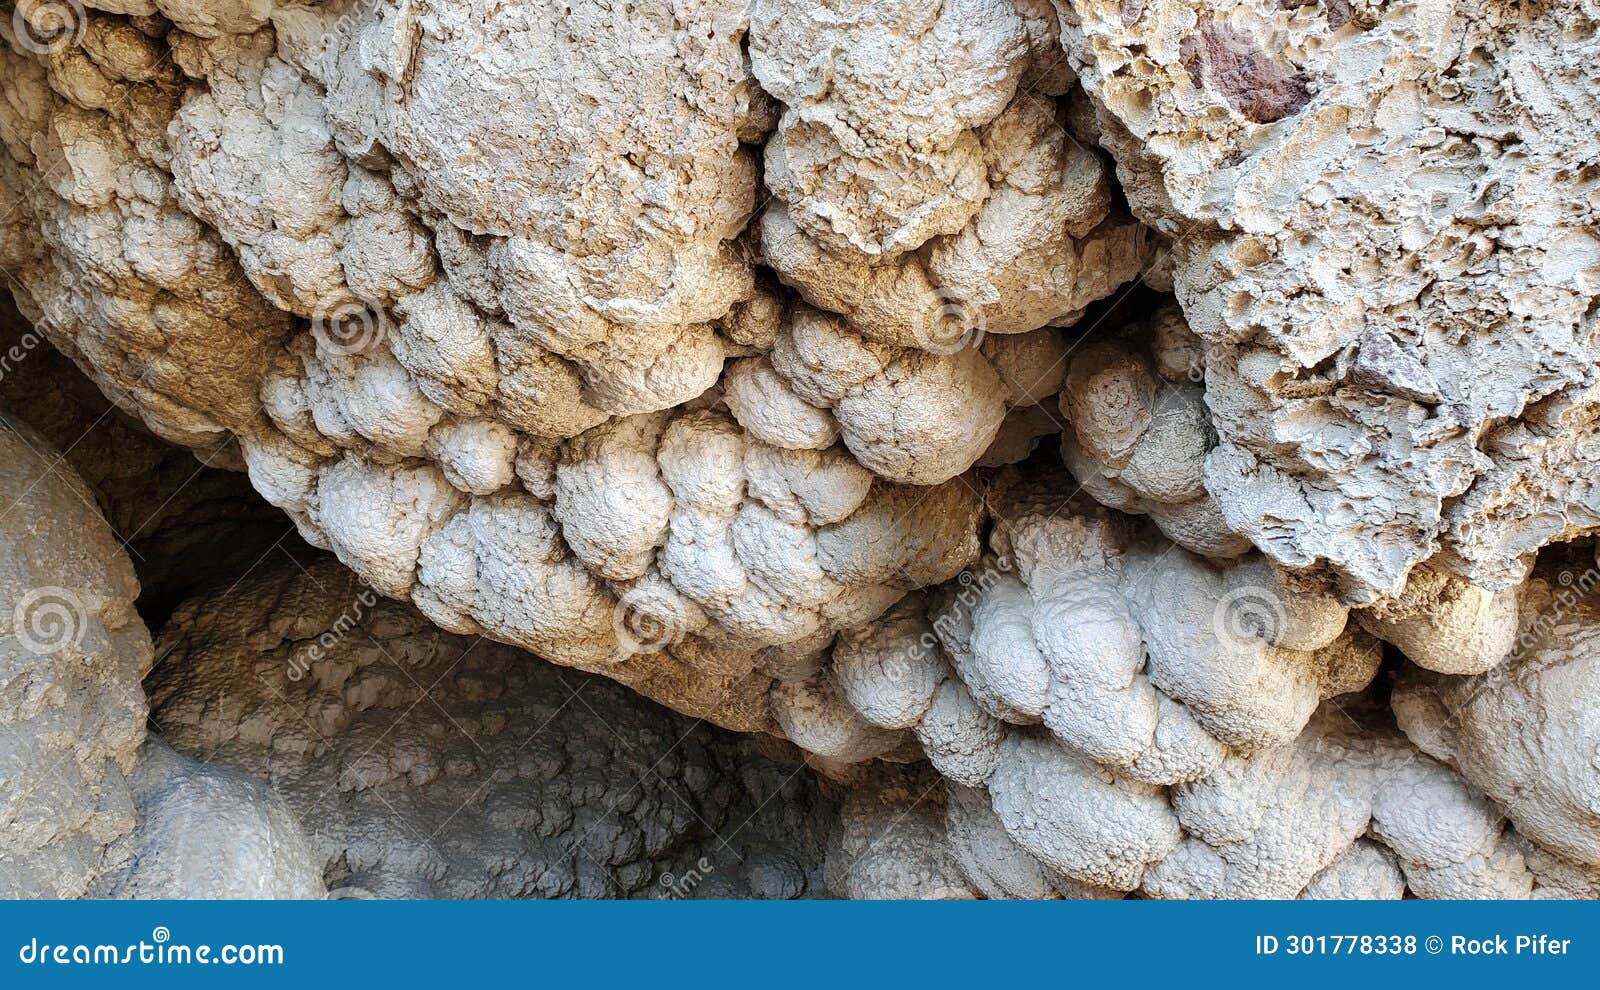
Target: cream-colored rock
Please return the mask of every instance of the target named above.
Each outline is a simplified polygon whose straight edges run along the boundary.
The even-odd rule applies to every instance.
[[[1141,884],[1146,869],[1169,853],[1180,840],[1179,826],[1160,787],[1113,776],[1048,736],[1018,733],[1008,736],[989,787],[994,810],[1010,838],[1046,865],[1079,882],[1120,891],[1134,890]]]
[[[1494,667],[1515,649],[1518,631],[1520,587],[1514,586],[1493,593],[1428,564],[1413,570],[1402,593],[1353,613],[1361,627],[1399,648],[1409,660],[1426,669],[1448,674],[1480,674]]]
[[[1220,568],[1124,518],[1075,496],[1065,478],[1047,473],[1023,476],[1012,471],[998,482],[990,498],[998,520],[991,538],[993,566],[946,605],[936,627],[977,699],[996,717],[1017,725],[1041,723],[1073,751],[1136,779],[1164,785],[1195,779],[1213,771],[1230,748],[1245,752],[1294,740],[1323,698],[1363,688],[1377,670],[1377,643],[1346,630],[1345,611],[1336,601],[1252,556]]]
[[[990,779],[1001,759],[1002,745],[1007,736],[1007,726],[977,704],[968,690],[958,679],[946,678],[936,691],[929,709],[917,723],[916,736],[932,766],[948,779],[962,785],[972,787],[981,786]]]
[[[1113,154],[1134,215],[1173,238],[1173,283],[1190,325],[1206,343],[1206,398],[1219,439],[1204,476],[1228,523],[1279,563],[1296,569],[1322,563],[1343,575],[1352,601],[1398,592],[1413,566],[1437,555],[1443,567],[1494,591],[1521,580],[1531,550],[1600,526],[1592,469],[1600,267],[1594,175],[1572,164],[1593,158],[1593,131],[1581,125],[1600,99],[1592,66],[1600,41],[1586,26],[1598,15],[1593,0],[1563,0],[1532,13],[1508,3],[1418,5],[1147,0],[1139,5],[1057,0],[1062,42],[1092,103],[1094,137]]]
[[[1356,841],[1313,877],[1311,881],[1299,895],[1301,899],[1324,900],[1397,900],[1402,898],[1406,889],[1404,876],[1391,852],[1378,843],[1363,839]]]
[[[523,648],[737,730],[787,736],[827,775],[862,792],[840,828],[835,889],[867,894],[1392,896],[1556,896],[1592,888],[1593,722],[1582,708],[1585,613],[1541,578],[1519,587],[1539,548],[1600,529],[1594,485],[1600,249],[1593,223],[1594,0],[1467,6],[1007,0],[686,0],[682,3],[103,0],[60,45],[37,45],[29,15],[0,21],[0,261],[22,312],[116,404],[161,436],[246,475],[304,536],[445,632]],[[1366,716],[1354,732],[1328,712],[1370,703],[1382,643],[1438,677],[1406,671],[1395,702],[1423,757]],[[194,809],[151,783],[146,841],[164,849]],[[39,874],[82,890],[111,831]],[[885,850],[870,832],[898,814],[913,824]],[[793,891],[790,872],[763,867],[737,877]],[[1463,720],[1438,699],[1483,689]],[[67,849],[24,828],[16,841]]]
[[[1174,853],[1151,870],[1144,891],[1158,897],[1253,897],[1334,896],[1356,865],[1345,861],[1360,852],[1358,839],[1369,832],[1393,853],[1393,862],[1362,866],[1363,897],[1396,890],[1392,864],[1397,862],[1406,888],[1421,897],[1527,897],[1532,883],[1521,856],[1507,847],[1503,816],[1495,807],[1444,766],[1414,751],[1360,705],[1343,709],[1330,702],[1295,743],[1245,759],[1232,759],[1211,778],[1178,787],[1172,800],[1186,836]]]
[[[1232,531],[1204,482],[1205,458],[1217,442],[1202,388],[1196,383],[1191,339],[1176,306],[1168,303],[1151,315],[1149,325],[1077,347],[1071,355],[1060,397],[1060,412],[1072,427],[1062,433],[1061,457],[1085,491],[1102,503],[1125,512],[1148,515],[1168,537],[1194,553],[1217,558],[1236,558],[1252,548],[1249,539]]]
[[[414,220],[432,228],[438,256],[452,288],[493,320],[486,324],[504,378],[515,379],[529,347],[571,363],[583,380],[585,398],[611,414],[662,410],[692,398],[715,382],[723,363],[713,324],[754,293],[751,271],[734,243],[755,204],[756,162],[741,141],[759,141],[770,123],[766,99],[748,75],[741,48],[747,18],[740,3],[710,0],[680,10],[615,8],[602,4],[435,4],[402,13],[391,4],[283,10],[274,15],[280,58],[326,90],[321,112],[345,159],[389,158]],[[479,367],[504,404],[537,402],[524,386],[492,382],[491,369]]]
[[[1417,746],[1454,766],[1468,779],[1501,804],[1522,835],[1561,857],[1591,867],[1600,866],[1600,768],[1595,741],[1600,737],[1600,698],[1595,691],[1600,672],[1600,612],[1592,599],[1597,577],[1590,554],[1547,549],[1534,576],[1522,589],[1516,639],[1501,665],[1477,676],[1457,677],[1409,670],[1395,690],[1393,704],[1399,724]]]
[[[743,5],[716,0],[672,14],[556,5],[396,8],[386,3],[258,8],[250,17],[178,18],[169,38],[142,17],[90,14],[82,48],[51,56],[7,50],[4,187],[17,193],[0,263],[18,274],[21,307],[114,398],[169,439],[215,447],[234,437],[253,485],[288,514],[308,542],[331,550],[386,595],[411,599],[445,629],[494,638],[641,684],[683,709],[751,729],[771,727],[755,653],[826,638],[874,618],[904,590],[953,577],[976,548],[978,496],[958,477],[982,457],[1011,401],[985,357],[881,348],[871,375],[845,384],[830,366],[827,402],[796,389],[769,354],[792,326],[790,299],[766,276],[758,284],[741,238],[756,198],[753,146],[772,125],[770,104],[745,67]],[[936,488],[908,499],[873,481],[871,474]],[[1050,36],[1035,22],[1030,45]],[[741,357],[719,385],[727,356]]]
[[[945,660],[926,618],[922,597],[913,594],[868,627],[839,635],[831,653],[831,671],[835,682],[851,708],[870,724],[887,729],[904,729],[916,726],[928,711],[945,676]]]
[[[200,449],[217,449],[230,433],[245,437],[266,426],[256,394],[261,373],[289,331],[290,319],[260,296],[221,236],[185,210],[172,176],[167,128],[185,95],[178,64],[166,56],[161,23],[93,14],[82,20],[81,44],[44,56],[14,45],[0,46],[0,72],[5,94],[0,116],[6,154],[0,156],[0,184],[7,205],[0,231],[0,264],[10,275],[18,306],[61,351],[75,360],[119,407],[138,415],[161,437]]]
[[[914,874],[950,842],[970,884],[986,897],[1102,896],[1107,889],[1160,897],[1558,897],[1587,889],[1579,810],[1595,774],[1581,759],[1591,720],[1571,707],[1583,694],[1572,677],[1551,686],[1562,725],[1493,749],[1478,740],[1509,729],[1468,722],[1460,773],[1426,753],[1453,760],[1447,745],[1405,741],[1368,689],[1380,665],[1378,641],[1348,623],[1348,611],[1326,591],[1252,553],[1223,566],[1177,548],[1149,526],[1072,495],[1062,477],[1036,468],[1003,473],[990,490],[992,556],[929,596],[926,624],[906,602],[870,636],[852,635],[818,677],[844,680],[843,698],[862,714],[914,732],[922,751],[949,788],[946,835],[922,850],[884,851]],[[1458,596],[1418,596],[1408,607],[1441,656],[1475,657],[1485,639],[1483,623],[1459,621]],[[1494,786],[1549,761],[1556,778],[1497,797]],[[1575,594],[1537,606],[1548,628],[1576,600]],[[1414,737],[1408,706],[1415,689],[1402,686],[1394,704]],[[1480,692],[1475,679],[1434,677],[1461,683],[1462,698]],[[891,863],[874,860],[877,875],[897,875]],[[931,703],[924,691],[944,671]]]
[[[1054,871],[1028,853],[1011,838],[995,813],[985,792],[950,784],[947,789],[946,831],[965,876],[988,899],[1110,899],[1122,896],[1121,892],[1086,884]]]
[[[1365,698],[1325,703],[1296,741],[1248,755],[1231,754],[1214,773],[1168,790],[1113,776],[1035,730],[1013,732],[986,791],[949,781],[944,795],[913,777],[911,786],[884,795],[880,776],[857,781],[851,802],[873,803],[873,812],[855,811],[837,825],[836,849],[844,839],[872,855],[829,857],[834,890],[906,897],[951,896],[949,889],[926,880],[952,852],[971,890],[986,898],[1112,898],[1134,889],[1141,897],[1346,899],[1590,897],[1595,889],[1595,869],[1552,853],[1510,828],[1501,810],[1450,768],[1420,752],[1398,733],[1382,708]],[[877,844],[856,835],[873,814],[907,821],[923,808],[946,809],[942,833],[921,819],[903,830],[886,824]]]
[[[1097,154],[1070,138],[1056,121],[1054,100],[1070,82],[1059,58],[1046,47],[1056,31],[1041,4],[1008,0],[920,1],[888,7],[862,0],[825,8],[784,0],[759,0],[752,9],[751,66],[762,87],[784,104],[776,133],[766,146],[764,179],[774,198],[760,220],[762,250],[769,264],[812,305],[844,316],[853,331],[875,342],[950,354],[977,344],[984,333],[1019,333],[1075,319],[1084,307],[1134,277],[1149,259],[1139,228],[1112,206],[1107,172]]]
[[[777,376],[801,399],[818,408],[831,410],[844,445],[864,467],[891,480],[914,484],[938,484],[956,476],[978,461],[995,437],[1004,418],[1008,392],[991,364],[979,351],[967,347],[944,355],[863,341],[851,334],[841,319],[806,306],[796,306],[787,329],[775,342],[771,361]]]
[[[967,880],[944,826],[943,785],[932,775],[886,769],[857,782],[841,804],[838,822],[830,837],[826,864],[828,888],[836,896],[851,899],[973,899],[979,890]]]
[[[797,395],[774,369],[767,358],[743,358],[729,366],[723,384],[728,407],[741,426],[758,440],[787,449],[825,449],[836,443],[840,430],[829,410],[809,404]]]

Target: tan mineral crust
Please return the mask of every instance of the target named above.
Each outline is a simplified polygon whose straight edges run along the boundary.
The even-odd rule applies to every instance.
[[[38,897],[516,897],[1503,898],[1600,897],[1600,140],[1600,1],[1306,0],[451,0],[15,0],[0,8],[0,264],[11,299],[0,328],[0,895]]]

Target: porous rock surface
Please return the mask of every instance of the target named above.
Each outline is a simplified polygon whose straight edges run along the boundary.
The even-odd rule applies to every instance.
[[[606,5],[347,3],[251,5],[230,17],[179,5],[89,4],[75,44],[45,44],[25,18],[9,28],[1,169],[9,212],[0,263],[14,278],[20,307],[118,403],[166,439],[207,450],[236,448],[258,490],[386,595],[409,598],[448,630],[487,634],[575,667],[645,667],[657,680],[744,677],[764,650],[814,654],[836,630],[866,623],[910,587],[952,578],[975,545],[976,498],[963,473],[986,456],[1010,410],[1048,399],[1014,374],[1020,357],[1047,372],[1064,347],[1053,329],[1137,274],[1149,244],[1115,200],[1105,160],[1065,132],[1058,98],[1071,83],[1049,9],[1039,2],[921,3],[894,15],[846,4],[857,24],[839,35],[782,5],[713,0],[667,11]],[[937,184],[850,194],[834,213],[844,228],[907,225],[854,303],[778,258],[786,249],[755,227],[796,211],[830,211],[812,179],[845,184],[914,159],[963,180],[953,209]],[[911,132],[888,118],[869,148],[829,151],[853,126],[926,83],[917,66],[948,40],[972,50],[946,86],[916,96],[937,117]],[[830,99],[817,92],[809,52],[876,36],[900,49],[894,61],[872,60]],[[671,627],[666,644],[616,636],[611,616],[643,602],[646,621]],[[738,728],[761,727],[761,713],[731,713],[686,689],[669,703]],[[883,322],[913,295],[931,323],[914,333]],[[759,211],[764,141],[767,183],[789,198]],[[542,606],[517,605],[515,586],[544,588]],[[969,348],[988,333],[1018,343]]]
[[[841,896],[872,898],[957,898],[1096,899],[1136,895],[1159,898],[1592,898],[1600,888],[1592,858],[1572,857],[1529,839],[1492,800],[1452,769],[1420,751],[1401,735],[1381,707],[1356,694],[1321,705],[1297,739],[1250,753],[1231,752],[1212,772],[1163,789],[1101,767],[1039,730],[1013,730],[991,775],[974,787],[961,780],[889,770],[859,784],[844,803],[828,857],[829,881]]]
[[[940,780],[869,779],[862,798],[846,802],[829,863],[837,887],[857,896],[1103,897],[1132,892],[1154,897],[1515,897],[1560,896],[1576,882],[1541,876],[1593,868],[1594,852],[1542,840],[1539,823],[1512,830],[1506,814],[1524,804],[1561,808],[1580,819],[1594,781],[1591,720],[1543,696],[1527,708],[1563,717],[1563,728],[1511,748],[1572,769],[1524,797],[1506,783],[1502,808],[1483,793],[1494,785],[1461,758],[1461,774],[1426,753],[1448,758],[1438,745],[1407,742],[1369,689],[1380,666],[1378,645],[1332,596],[1301,585],[1257,555],[1212,562],[1174,546],[1148,525],[1072,495],[1062,479],[1037,469],[1004,472],[992,489],[991,553],[979,571],[931,595],[921,610],[904,603],[886,622],[835,647],[828,696],[868,730],[912,729]],[[1513,725],[1538,725],[1531,711],[1488,728],[1475,753],[1499,752]],[[1568,706],[1594,707],[1578,672],[1555,690]],[[1444,626],[1441,651],[1480,639],[1477,627]],[[892,827],[894,837],[874,844],[852,836]],[[1552,829],[1573,837],[1583,829],[1559,818]],[[1433,675],[1469,694],[1472,680]]]
[[[408,606],[382,599],[330,558],[301,567],[292,557],[253,562],[239,578],[176,611],[155,651],[133,604],[139,589],[131,562],[65,457],[21,421],[0,417],[5,534],[6,661],[0,741],[6,844],[0,848],[0,889],[9,897],[212,898],[319,898],[327,896],[613,896],[790,898],[821,893],[822,832],[830,807],[793,751],[741,741],[655,707],[607,680],[578,675],[572,688],[556,668],[513,648],[443,633]],[[145,732],[146,719],[189,752]],[[141,676],[157,695],[148,706]]]
[[[92,0],[64,27],[0,17],[0,262],[22,313],[123,412],[215,465],[232,468],[348,569],[273,570],[212,594],[236,620],[190,606],[162,639],[189,665],[154,675],[170,743],[202,761],[205,737],[285,794],[335,891],[463,895],[818,891],[806,869],[704,870],[651,809],[592,857],[553,847],[623,781],[591,790],[568,819],[542,809],[612,743],[575,729],[569,761],[470,825],[453,819],[483,755],[458,721],[505,745],[545,710],[511,689],[555,678],[514,648],[618,682],[687,715],[793,743],[840,797],[826,884],[845,896],[1592,896],[1599,861],[1590,605],[1600,347],[1595,111],[1600,102],[1597,1],[1398,4],[1353,0],[690,0],[686,3]],[[442,704],[380,662],[393,636],[418,644],[424,666],[466,642],[463,693]],[[397,706],[433,728],[407,749],[373,725]],[[106,817],[90,846],[142,842],[126,815]],[[172,831],[154,783],[139,786],[155,841]],[[367,732],[384,745],[379,785],[356,747]],[[320,665],[284,667],[336,626]],[[388,625],[350,633],[349,600]],[[211,710],[217,688],[254,704]],[[252,834],[285,843],[265,811]]]
[[[768,263],[811,304],[839,313],[861,334],[873,340],[934,350],[955,349],[971,332],[1018,333],[1074,321],[1085,306],[1141,271],[1149,251],[1134,221],[1113,204],[1108,173],[1100,157],[1062,130],[1054,102],[1074,81],[1059,45],[1049,5],[1031,0],[925,0],[889,5],[860,1],[821,5],[795,0],[758,0],[752,5],[750,59],[757,82],[782,104],[776,130],[766,145],[764,181],[773,198],[760,218],[761,249]]]
[[[1409,671],[1396,688],[1393,704],[1400,725],[1419,748],[1447,762],[1501,804],[1522,833],[1555,854],[1590,866],[1600,862],[1600,659],[1595,640],[1600,615],[1593,594],[1600,579],[1592,552],[1548,553],[1524,588],[1515,639],[1502,664],[1472,677],[1449,677],[1422,670]]]
[[[1219,439],[1205,472],[1229,525],[1285,566],[1329,565],[1358,601],[1398,591],[1411,567],[1428,558],[1493,590],[1522,580],[1531,550],[1597,526],[1593,472],[1600,245],[1593,232],[1600,188],[1592,129],[1584,125],[1600,98],[1600,4],[1567,0],[1532,8],[1514,3],[1387,4],[1364,1],[1055,0],[1065,49],[1088,97],[1081,130],[1113,153],[1133,212],[1172,240],[1172,279],[1192,329],[1207,343],[1206,390]]]

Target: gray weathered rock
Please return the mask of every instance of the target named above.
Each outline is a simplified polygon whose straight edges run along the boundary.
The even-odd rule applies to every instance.
[[[326,896],[321,866],[297,820],[282,799],[263,784],[231,770],[182,756],[153,736],[147,738],[131,781],[138,824],[132,834],[113,845],[107,853],[108,869],[97,878],[92,894],[96,897],[150,899],[312,899]]]
[[[0,897],[81,897],[104,865],[106,848],[135,828],[135,811],[129,783],[145,733],[146,701],[139,681],[152,664],[151,638],[133,608],[139,590],[132,565],[96,507],[92,493],[38,432],[0,413],[0,683]]]
[[[814,817],[825,807],[803,766],[774,764],[759,747],[660,709],[604,679],[566,672],[507,646],[441,632],[410,607],[383,599],[331,559],[307,564],[264,566],[232,588],[184,604],[160,636],[163,661],[151,678],[153,716],[177,750],[263,781],[279,794],[306,829],[316,867],[334,896],[429,897],[793,897],[820,893],[820,837]]]

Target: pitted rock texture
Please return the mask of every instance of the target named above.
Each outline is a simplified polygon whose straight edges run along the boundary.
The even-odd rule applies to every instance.
[[[506,646],[440,632],[412,608],[384,599],[326,557],[307,566],[264,567],[232,589],[185,603],[158,640],[164,659],[149,682],[154,717],[177,750],[270,784],[306,828],[317,871],[335,897],[795,897],[821,894],[820,825],[826,806],[801,763],[781,765],[763,756],[761,748],[657,708],[604,679],[571,674]]]
[[[1394,704],[1414,742],[1402,737],[1379,699],[1380,646],[1328,592],[1303,584],[1257,555],[1212,562],[1172,545],[1148,524],[1070,495],[1066,478],[1031,465],[1003,472],[991,489],[991,552],[982,566],[921,602],[910,597],[870,630],[841,636],[829,667],[801,686],[779,715],[792,739],[832,760],[891,755],[908,730],[941,778],[874,778],[845,804],[828,865],[835,890],[870,897],[1230,897],[1577,897],[1600,858],[1584,844],[1595,782],[1591,685],[1583,679],[1582,648],[1544,647],[1557,675],[1519,674],[1515,654],[1482,678],[1410,674],[1422,687],[1397,690]],[[1490,642],[1509,649],[1492,596],[1485,592],[1470,623],[1456,597],[1417,595],[1411,627],[1438,655],[1479,656]],[[1565,614],[1537,580],[1526,587],[1524,624],[1548,635]],[[1429,690],[1443,692],[1434,709],[1464,712],[1468,725],[1426,741],[1427,706],[1407,698]],[[1593,609],[1566,618],[1557,641],[1581,645]],[[1486,695],[1476,683],[1503,677],[1523,688]]]
[[[9,214],[0,265],[16,275],[19,306],[119,404],[168,439],[243,461],[257,490],[386,595],[410,599],[448,630],[488,635],[566,664],[654,681],[674,707],[745,730],[768,727],[760,696],[764,653],[816,654],[836,630],[868,622],[909,588],[949,579],[967,563],[977,540],[977,486],[962,475],[990,449],[1008,409],[1039,400],[1000,376],[1017,347],[943,353],[864,340],[756,270],[746,226],[757,200],[755,153],[777,111],[745,66],[743,5],[716,1],[663,14],[604,5],[262,5],[248,17],[210,19],[176,11],[86,15],[82,45],[40,55],[17,38],[6,51],[5,178]],[[1095,204],[1078,219],[1093,227],[1109,199],[1102,169]],[[1045,331],[1021,350],[1043,355],[1060,344]],[[1101,280],[1075,304],[1110,291],[1123,275]],[[1049,34],[1036,9],[1026,23]]]
[[[0,598],[0,865],[0,897],[82,897],[105,864],[106,848],[132,831],[137,820],[128,775],[133,772],[145,734],[147,704],[139,681],[152,665],[151,638],[133,607],[139,588],[130,561],[96,508],[92,493],[38,432],[0,413]]]
[[[783,104],[776,131],[765,147],[765,182],[774,199],[760,218],[761,251],[769,264],[812,305],[841,314],[855,331],[876,342],[950,352],[968,344],[974,332],[1015,333],[1074,322],[1084,307],[1137,275],[1149,259],[1149,244],[1127,214],[1113,206],[1109,175],[1099,156],[1067,134],[1058,121],[1056,101],[1073,83],[1047,5],[1033,0],[921,0],[891,5],[855,0],[820,5],[790,0],[755,0],[750,43],[751,66],[761,86]]]
[[[339,894],[819,894],[815,860],[732,867],[704,852],[705,826],[762,804],[730,768],[768,765],[722,738],[674,769],[626,777],[626,753],[673,719],[632,715],[623,735],[568,725],[561,749],[538,749],[529,722],[569,725],[545,699],[580,681],[521,654],[603,676],[601,712],[638,711],[623,687],[729,729],[787,739],[842,797],[826,885],[847,896],[1580,896],[1596,888],[1594,723],[1586,667],[1591,610],[1550,575],[1593,552],[1600,295],[1597,0],[1413,4],[1284,0],[688,0],[672,4],[484,0],[89,0],[62,39],[22,16],[0,19],[0,263],[21,313],[125,415],[247,481],[335,563],[265,570],[190,604],[162,637],[183,664],[154,673],[162,736],[200,762],[216,749],[278,790],[307,831],[324,885]],[[171,863],[117,889],[182,889],[184,816],[239,797],[246,849],[293,845],[277,814],[220,779],[152,757],[139,832],[127,792],[140,733],[98,741],[97,729],[46,738],[87,768],[58,835],[22,828],[11,839],[60,858],[28,882],[82,892],[106,847],[156,843]],[[117,527],[170,462],[89,427],[79,459]],[[151,575],[170,598],[185,556],[229,543],[246,519],[201,508],[156,531]],[[82,420],[42,379],[0,382],[0,396],[64,430]],[[57,705],[95,705],[99,681],[56,665]],[[811,798],[797,798],[772,834],[800,836]],[[243,891],[223,867],[206,884]]]
[[[1347,610],[1323,589],[1302,582],[1256,555],[1218,563],[1183,550],[1146,525],[1070,493],[1070,481],[1058,473],[1009,471],[996,481],[989,500],[995,516],[987,568],[968,586],[934,596],[931,626],[955,673],[967,684],[978,707],[1007,726],[1042,725],[1078,755],[1150,784],[1171,786],[1213,772],[1233,749],[1245,753],[1293,741],[1323,699],[1365,688],[1379,668],[1378,642],[1347,623]]]
[[[1238,557],[1252,548],[1248,539],[1230,529],[1216,500],[1204,486],[1205,459],[1217,442],[1204,399],[1204,345],[1189,331],[1178,306],[1168,303],[1155,310],[1144,327],[1119,329],[1112,337],[1084,343],[1071,352],[1060,397],[1060,412],[1073,425],[1061,436],[1062,459],[1084,490],[1102,504],[1131,514],[1148,515],[1169,538],[1196,554],[1217,558]]]
[[[1593,476],[1600,244],[1593,234],[1600,182],[1590,118],[1600,98],[1600,4],[1568,0],[1532,8],[1514,3],[1389,4],[1350,2],[1056,0],[1063,44],[1093,105],[1082,129],[1113,152],[1133,213],[1172,239],[1173,283],[1192,328],[1207,343],[1206,384],[1219,442],[1206,461],[1206,480],[1229,524],[1286,567],[1328,566],[1344,577],[1351,601],[1397,592],[1411,568],[1428,559],[1492,590],[1521,581],[1532,550],[1600,526]]]

